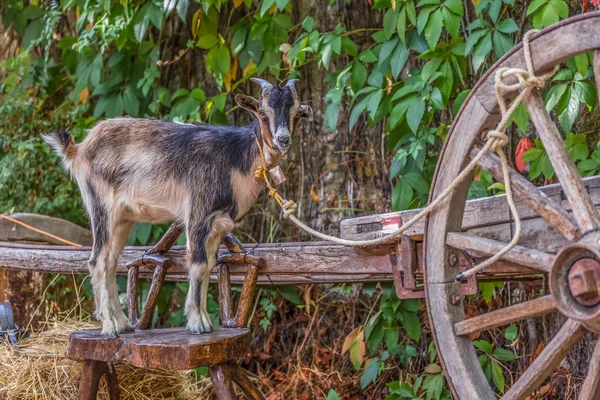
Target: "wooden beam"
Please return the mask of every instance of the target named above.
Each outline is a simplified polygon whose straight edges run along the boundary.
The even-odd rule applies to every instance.
[[[403,221],[407,221],[421,210],[417,209],[391,213],[359,217],[341,221],[341,237],[345,239],[358,240],[366,240],[380,237],[398,228]],[[512,222],[505,195],[500,195],[471,200],[466,203],[462,226],[463,230],[479,228],[490,229],[495,226],[502,226],[507,227]],[[563,210],[570,211],[571,207],[559,183],[538,188],[538,189],[555,203],[561,206]],[[600,176],[582,178],[583,183],[589,194],[596,208],[600,208]],[[525,222],[532,219],[541,219],[539,215],[523,201],[515,198],[515,203],[520,217]],[[413,239],[419,239],[423,237],[424,219],[409,228],[406,234]]]

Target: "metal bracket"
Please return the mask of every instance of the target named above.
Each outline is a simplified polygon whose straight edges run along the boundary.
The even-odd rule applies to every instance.
[[[396,264],[393,271],[394,284],[397,296],[401,299],[418,298],[425,298],[424,284],[423,278],[417,279],[416,273],[419,268],[415,241],[411,240],[407,235],[403,235],[400,242],[396,242]],[[475,276],[470,276],[465,283],[461,284],[461,292],[462,296],[476,294],[478,291],[477,282]],[[465,254],[461,252],[458,257],[459,267],[460,271],[466,270],[472,266],[470,258]]]
[[[25,333],[19,327],[14,324],[14,317],[12,307],[10,302],[0,303],[0,342],[4,341],[4,337],[7,337],[10,344],[14,345],[18,344],[19,339],[25,337]]]

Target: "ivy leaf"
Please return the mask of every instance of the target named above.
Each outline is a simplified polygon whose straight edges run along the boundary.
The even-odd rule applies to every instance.
[[[365,66],[359,61],[355,61],[352,68],[351,77],[351,86],[354,92],[358,92],[364,85],[366,81],[367,75],[367,70]]]
[[[424,31],[426,39],[430,49],[435,49],[440,37],[443,26],[443,15],[440,9],[437,9],[431,16]]]
[[[509,18],[510,19],[505,19],[501,21],[497,24],[495,26],[495,30],[508,34],[514,33],[518,30],[518,26],[514,20]]]
[[[410,172],[403,175],[402,178],[404,180],[414,189],[420,193],[424,194],[428,194],[429,190],[429,186],[427,182],[420,173],[416,172]]]
[[[395,32],[398,20],[398,12],[390,8],[386,13],[384,17],[383,24],[383,32],[386,40],[389,40]]]
[[[488,354],[492,354],[493,350],[492,344],[487,341],[483,340],[477,340],[473,342],[473,345],[477,348],[483,351]]]
[[[408,107],[406,116],[408,124],[413,133],[417,133],[418,129],[423,117],[425,109],[425,105],[424,101],[415,98]]]
[[[334,389],[330,389],[330,390],[328,393],[326,400],[341,400],[339,396],[335,390]]]
[[[573,124],[578,115],[579,111],[579,101],[578,97],[572,87],[569,91],[569,99],[568,103],[566,107],[559,116],[559,122],[564,132],[570,132]]]
[[[513,40],[511,36],[507,34],[497,31],[493,33],[493,43],[494,51],[497,57],[501,57],[510,50],[513,46]]]
[[[187,13],[189,4],[189,0],[177,0],[177,4],[176,9],[179,16],[181,20],[185,22],[186,20]]]
[[[391,57],[390,64],[392,72],[392,76],[397,79],[405,65],[408,59],[410,52],[408,48],[404,42],[400,41],[399,40],[393,52]]]
[[[311,32],[313,30],[314,26],[314,21],[313,17],[309,16],[307,16],[304,20],[302,24],[303,30],[304,28],[307,32]]]
[[[274,3],[275,5],[275,0],[263,0],[263,2],[260,11],[260,16],[262,17],[270,8]]]
[[[421,330],[421,324],[419,319],[416,313],[412,312],[408,312],[404,310],[400,311],[402,318],[402,324],[407,333],[413,340],[417,342],[420,340]]]
[[[365,389],[368,385],[376,380],[380,372],[380,366],[379,357],[369,358],[371,359],[366,360],[365,365],[365,369],[361,377],[360,381],[361,389]]]
[[[494,384],[498,389],[501,393],[504,393],[505,387],[505,380],[503,374],[502,368],[497,361],[494,360],[490,360],[492,380],[493,380]]]
[[[513,324],[514,325],[510,325],[505,331],[504,335],[507,340],[511,342],[514,342],[516,339],[518,334],[518,330],[517,326]]]
[[[139,101],[136,95],[134,90],[129,86],[124,89],[123,95],[123,103],[124,101],[123,108],[127,114],[133,117],[137,117],[139,113]]]
[[[546,96],[546,110],[549,112],[558,104],[560,99],[564,95],[567,88],[567,84],[560,84],[551,87]]]
[[[398,35],[400,39],[403,43],[406,43],[406,7],[402,7],[398,15],[396,28],[397,30]]]
[[[516,358],[515,354],[511,351],[501,348],[497,348],[493,350],[492,355],[495,359],[502,361],[511,361],[515,359]]]
[[[477,70],[482,66],[487,56],[492,49],[492,35],[488,32],[479,42],[475,47],[473,51],[472,58],[472,64],[474,69]]]
[[[351,112],[349,122],[349,129],[352,130],[359,118],[361,113],[364,111],[367,105],[367,101],[368,97],[364,97],[361,101],[354,105]]]

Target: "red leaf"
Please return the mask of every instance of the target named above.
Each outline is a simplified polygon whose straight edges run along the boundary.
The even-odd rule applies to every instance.
[[[594,7],[597,7],[600,2],[600,0],[592,0],[592,5],[593,3]]]
[[[526,137],[522,137],[519,142],[516,149],[515,154],[515,163],[518,171],[522,173],[526,169],[527,162],[523,161],[522,158],[523,154],[528,150],[534,147],[534,143]]]

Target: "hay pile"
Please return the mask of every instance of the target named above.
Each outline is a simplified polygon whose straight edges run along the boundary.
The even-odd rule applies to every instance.
[[[45,399],[66,400],[77,398],[78,386],[81,363],[64,358],[67,341],[70,333],[77,330],[99,328],[97,323],[70,320],[46,322],[46,329],[32,334],[30,338],[21,341],[19,349],[5,343],[0,343],[0,399],[39,400]],[[123,364],[117,364],[116,368],[122,399],[134,399],[138,400],[153,399],[205,399],[210,397],[210,380],[206,378],[198,383],[189,373],[154,369],[142,369]],[[108,399],[104,379],[102,379],[98,399]]]

